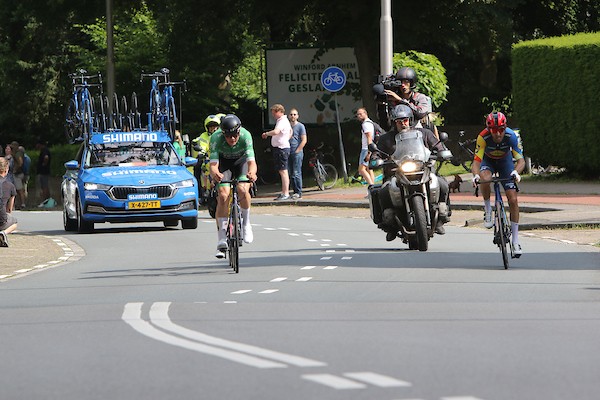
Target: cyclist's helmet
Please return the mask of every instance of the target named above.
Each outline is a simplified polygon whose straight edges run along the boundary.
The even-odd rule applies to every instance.
[[[204,126],[206,130],[207,132],[209,127],[210,126],[219,126],[220,124],[220,117],[217,116],[219,115],[215,115],[211,114],[212,115],[207,116],[204,122]]]
[[[411,109],[408,106],[401,104],[396,106],[392,109],[391,116],[392,120],[395,121],[399,119],[403,119],[408,118],[411,120],[411,126],[412,124],[413,114]]]
[[[397,71],[396,76],[395,75],[396,80],[409,80],[410,82],[410,88],[413,89],[416,87],[417,80],[417,76],[415,72],[412,68],[408,67],[402,67]]]
[[[504,130],[506,127],[507,123],[506,116],[501,112],[492,112],[487,116],[486,121],[486,125],[489,130]]]
[[[241,121],[236,115],[232,114],[228,114],[222,118],[220,126],[222,131],[225,136],[235,136],[239,135],[241,127]]]

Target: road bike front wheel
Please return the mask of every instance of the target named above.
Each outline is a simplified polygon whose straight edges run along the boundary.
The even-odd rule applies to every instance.
[[[324,189],[330,189],[336,185],[338,178],[338,174],[337,170],[333,165],[326,163],[324,164],[322,164],[322,165],[324,172],[324,184],[323,182]]]
[[[237,274],[239,271],[239,239],[241,234],[240,230],[240,226],[239,215],[234,204],[230,209],[229,225],[228,227],[229,231],[228,240],[229,264]]]
[[[497,236],[497,243],[500,249],[502,256],[504,268],[508,270],[509,264],[508,250],[507,247],[508,243],[506,233],[507,227],[505,218],[503,217],[504,211],[504,207],[500,204],[496,204],[496,223],[495,228]]]

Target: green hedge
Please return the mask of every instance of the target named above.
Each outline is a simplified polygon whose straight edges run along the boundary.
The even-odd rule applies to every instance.
[[[71,160],[75,159],[79,146],[80,145],[74,145],[63,144],[59,145],[50,146],[51,162],[50,170],[51,176],[60,177],[64,176],[65,170],[64,163]],[[37,167],[39,156],[39,151],[36,149],[26,151],[32,161],[30,176],[35,177],[37,174]]]
[[[590,176],[600,176],[600,75],[600,32],[557,37],[516,43],[512,50],[513,103],[515,116],[521,129],[525,153],[536,162],[564,167],[571,171]]]

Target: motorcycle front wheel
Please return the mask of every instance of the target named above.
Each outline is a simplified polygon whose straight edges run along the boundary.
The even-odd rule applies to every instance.
[[[428,241],[427,222],[425,208],[423,198],[417,195],[410,198],[410,203],[412,211],[414,214],[414,223],[418,246],[419,251],[428,251]]]

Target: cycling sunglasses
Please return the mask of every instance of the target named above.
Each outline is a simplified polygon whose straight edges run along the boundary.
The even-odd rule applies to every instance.
[[[505,132],[506,128],[507,127],[495,127],[493,128],[489,128],[492,133],[501,133]]]
[[[234,138],[239,136],[239,132],[229,132],[225,133],[224,131],[224,136],[227,138]]]

